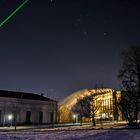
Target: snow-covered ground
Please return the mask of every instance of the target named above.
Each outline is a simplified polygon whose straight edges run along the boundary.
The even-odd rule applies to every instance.
[[[60,128],[58,129],[51,129],[31,131],[31,130],[26,131],[10,132],[0,132],[0,140],[140,140],[140,129],[98,129],[79,129],[64,128]]]

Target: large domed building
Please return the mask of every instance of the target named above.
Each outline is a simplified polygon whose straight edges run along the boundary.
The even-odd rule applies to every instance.
[[[116,91],[112,89],[106,88],[100,88],[96,89],[84,89],[73,93],[67,97],[59,103],[59,122],[62,123],[69,122],[73,122],[74,120],[73,116],[77,115],[77,116],[81,114],[75,114],[75,111],[74,113],[73,108],[76,108],[77,104],[79,101],[80,100],[86,99],[86,97],[92,97],[93,99],[91,105],[94,104],[94,108],[96,108],[95,119],[98,120],[102,119],[107,120],[122,120],[122,114],[120,110],[114,106],[115,103],[119,101],[121,96],[120,91]],[[87,117],[85,120],[89,120],[91,119]],[[84,103],[83,106],[84,108]]]

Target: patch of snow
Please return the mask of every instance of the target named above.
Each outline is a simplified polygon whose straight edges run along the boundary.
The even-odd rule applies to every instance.
[[[77,129],[79,130],[57,130],[53,129],[55,130],[42,131],[32,132],[34,131],[26,132],[22,131],[16,132],[0,132],[0,140],[123,140],[140,140],[140,130],[138,129],[133,129],[131,130],[127,129],[109,130],[91,130],[87,129],[81,130]]]

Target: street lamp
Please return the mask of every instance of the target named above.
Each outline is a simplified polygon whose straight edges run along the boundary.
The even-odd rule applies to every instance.
[[[74,120],[76,117],[75,113],[73,116]]]
[[[79,122],[78,121],[78,114],[74,114],[73,117],[75,119],[75,123]]]
[[[8,120],[12,120],[13,116],[12,115],[8,115]]]
[[[12,122],[13,116],[11,113],[9,116],[8,114],[8,119],[11,124],[12,127]]]

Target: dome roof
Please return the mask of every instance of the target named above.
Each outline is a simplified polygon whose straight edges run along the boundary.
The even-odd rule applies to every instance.
[[[63,107],[67,107],[70,111],[72,107],[76,104],[77,100],[83,98],[87,96],[89,96],[96,93],[99,94],[97,93],[101,94],[100,93],[104,94],[102,93],[112,92],[112,89],[106,88],[102,88],[104,89],[84,89],[73,93],[67,97],[59,103],[59,108]]]

